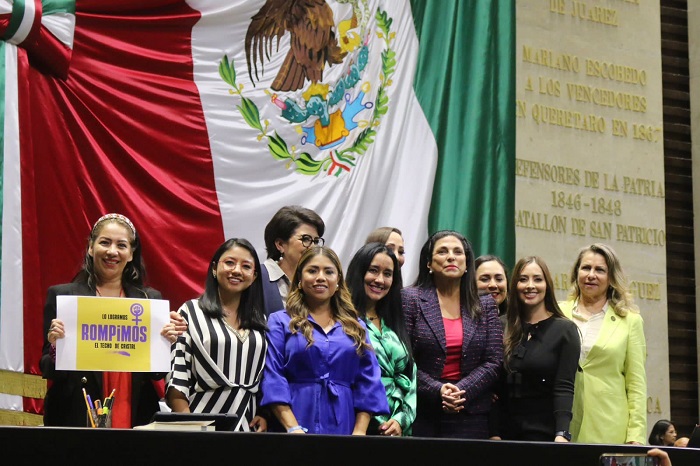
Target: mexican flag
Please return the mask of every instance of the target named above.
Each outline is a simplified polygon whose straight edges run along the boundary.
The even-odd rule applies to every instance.
[[[2,92],[2,165],[2,251],[0,275],[0,369],[37,375],[43,337],[43,306],[48,286],[69,281],[80,268],[91,226],[103,213],[118,212],[130,217],[141,236],[149,284],[162,292],[173,310],[201,293],[209,261],[216,248],[228,237],[243,237],[253,242],[262,261],[266,256],[262,231],[273,214],[284,205],[299,204],[317,211],[326,223],[325,239],[346,264],[373,228],[390,225],[403,231],[408,259],[402,270],[407,285],[417,276],[419,250],[430,232],[448,227],[462,232],[472,241],[477,254],[494,253],[511,262],[514,254],[514,4],[509,0],[442,1],[356,0],[121,0],[113,3],[100,0],[0,1]],[[0,409],[42,413],[42,400],[0,394]]]

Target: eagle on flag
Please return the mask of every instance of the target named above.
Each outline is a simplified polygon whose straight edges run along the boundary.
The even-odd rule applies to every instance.
[[[290,37],[290,49],[285,58],[283,63],[270,87],[274,90],[282,92],[295,91],[302,88],[307,80],[313,83],[322,81],[324,65],[341,64],[347,52],[343,51],[339,45],[335,34],[333,12],[325,0],[268,0],[253,17],[245,35],[245,50],[249,76],[254,84],[259,79],[257,65],[259,59],[262,73],[264,70],[264,58],[269,59],[272,49],[273,39],[277,38],[277,48],[282,37],[289,31]],[[253,81],[253,70],[257,79]]]

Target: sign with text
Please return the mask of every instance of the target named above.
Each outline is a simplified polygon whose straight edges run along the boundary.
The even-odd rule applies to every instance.
[[[170,368],[170,342],[160,335],[161,328],[169,322],[169,301],[131,298],[114,298],[75,296],[57,296],[57,317],[64,322],[65,338],[57,340],[56,370],[89,370],[123,372],[168,372]]]

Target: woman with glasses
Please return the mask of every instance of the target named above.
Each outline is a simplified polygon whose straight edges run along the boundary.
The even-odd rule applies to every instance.
[[[199,298],[186,301],[178,311],[188,323],[188,329],[172,347],[172,368],[168,378],[167,404],[175,412],[238,414],[238,422],[234,431],[267,431],[267,420],[258,414],[258,395],[267,348],[265,333],[264,301],[258,256],[252,244],[241,238],[232,238],[223,243],[216,251],[209,265],[203,294]]]
[[[262,280],[266,304],[265,315],[269,316],[272,312],[285,308],[287,296],[290,288],[291,280],[300,257],[311,245],[324,246],[323,236],[325,229],[325,223],[318,214],[312,210],[298,205],[291,205],[280,208],[265,227],[264,236],[267,257],[261,269]]]
[[[280,425],[270,430],[280,430],[296,434],[308,433],[350,435],[365,435],[372,416],[389,414],[389,408],[376,355],[372,347],[364,321],[360,320],[344,280],[340,261],[335,253],[328,247],[312,246],[302,255],[296,269],[287,302],[287,309],[275,312],[269,316],[268,350],[262,385],[262,405],[270,408]]]

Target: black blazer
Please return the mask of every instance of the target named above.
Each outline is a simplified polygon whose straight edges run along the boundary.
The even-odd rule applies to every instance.
[[[266,319],[272,313],[279,310],[285,309],[285,306],[280,295],[280,292],[276,282],[270,280],[269,273],[264,263],[261,266],[262,283],[265,305],[265,313]]]
[[[93,400],[104,398],[103,387],[103,373],[87,371],[57,371],[51,353],[51,346],[48,341],[47,336],[52,319],[56,318],[56,297],[60,295],[95,296],[95,292],[88,287],[86,283],[69,283],[49,287],[44,310],[44,343],[40,365],[43,378],[48,379],[49,386],[44,401],[44,426],[63,426],[86,427],[89,423],[86,412],[86,406],[82,391],[84,387]],[[143,425],[149,423],[152,417],[159,409],[159,396],[152,382],[164,378],[166,373],[150,373],[134,372],[132,376],[132,391],[131,395],[132,411],[132,425]],[[161,293],[154,289],[146,287],[142,289],[125,285],[124,292],[127,297],[146,299],[162,299]]]

